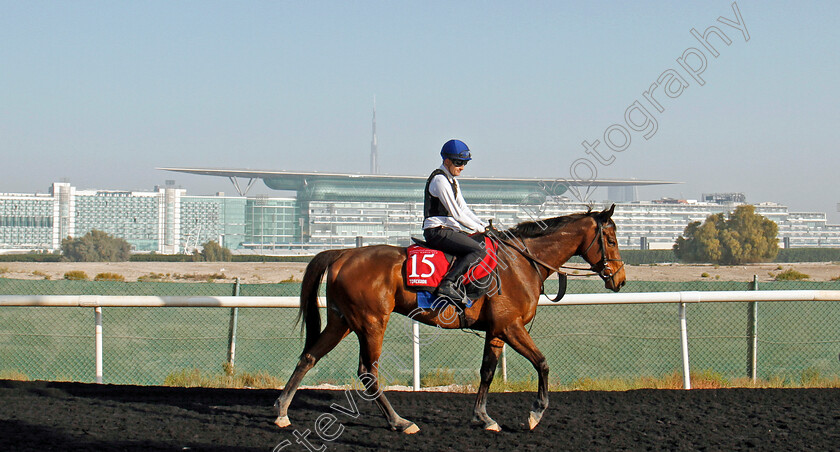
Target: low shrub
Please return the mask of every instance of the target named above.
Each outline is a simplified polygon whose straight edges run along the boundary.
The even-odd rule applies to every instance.
[[[773,262],[785,262],[789,263],[796,262],[830,262],[840,260],[840,249],[834,248],[826,248],[803,248],[781,249]]]
[[[0,262],[59,262],[62,257],[60,254],[46,253],[30,253],[26,254],[6,254],[0,255]]]
[[[775,281],[793,281],[802,280],[810,278],[810,276],[795,270],[792,267],[779,273],[775,277]]]
[[[67,280],[89,280],[89,276],[83,271],[77,270],[73,270],[75,271],[69,271],[64,274],[64,279]]]
[[[124,282],[125,278],[123,275],[109,272],[99,273],[94,277],[94,281],[117,281]]]

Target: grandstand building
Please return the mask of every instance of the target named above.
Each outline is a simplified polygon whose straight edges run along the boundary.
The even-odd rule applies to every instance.
[[[211,195],[195,196],[171,184],[146,192],[114,190],[80,190],[68,183],[54,183],[47,194],[0,194],[0,252],[19,251],[57,251],[63,238],[82,236],[94,228],[127,239],[135,252],[179,253],[190,252],[211,239],[239,253],[310,253],[322,249],[379,243],[407,245],[411,236],[422,236],[421,231],[425,177],[274,172],[269,176],[259,173],[268,187],[295,193],[288,197]],[[664,183],[660,181],[605,181],[598,184],[609,188],[608,197],[619,198],[591,204],[596,210],[617,202],[614,219],[618,225],[618,238],[623,248],[669,249],[690,221],[701,221],[711,214],[730,211],[747,200],[741,193],[704,194],[701,201],[665,199],[654,201],[635,201],[635,186]],[[494,218],[494,224],[501,229],[523,222],[586,210],[591,205],[572,201],[564,195],[568,187],[552,180],[465,178],[459,178],[466,199],[481,218]],[[780,247],[840,247],[840,226],[827,224],[825,213],[789,211],[788,207],[773,203],[758,203],[755,210],[779,225]]]

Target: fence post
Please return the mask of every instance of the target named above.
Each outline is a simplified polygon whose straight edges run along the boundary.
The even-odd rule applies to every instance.
[[[755,384],[757,380],[757,306],[758,302],[754,301],[749,304],[748,319],[748,361],[747,365],[748,375]],[[757,275],[754,275],[753,284],[753,290],[758,290],[758,282]]]
[[[95,381],[98,385],[103,383],[103,343],[102,336],[103,332],[102,327],[102,311],[101,307],[94,307],[95,315]]]
[[[418,321],[412,319],[413,357],[413,391],[420,391],[420,334]]]
[[[686,306],[685,302],[680,302],[678,312],[679,310],[680,328],[681,344],[684,379],[684,389],[691,389],[690,376],[690,370],[688,350],[687,333],[686,310]]]
[[[238,307],[231,308],[229,328],[229,341],[227,361],[228,366],[227,373],[232,374],[234,369],[235,357],[236,338],[238,322]],[[240,281],[238,276],[235,281],[234,290],[234,296],[239,296],[240,290]]]
[[[506,348],[506,344],[503,344],[502,351],[502,360],[501,364],[502,372],[502,378],[504,383],[507,383],[507,369]]]

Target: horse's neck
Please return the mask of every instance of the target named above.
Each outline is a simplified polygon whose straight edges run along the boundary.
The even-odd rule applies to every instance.
[[[545,236],[528,239],[526,243],[528,247],[535,256],[556,268],[564,264],[573,256],[580,247],[581,242],[583,241],[582,232],[577,232],[571,228],[567,227]]]

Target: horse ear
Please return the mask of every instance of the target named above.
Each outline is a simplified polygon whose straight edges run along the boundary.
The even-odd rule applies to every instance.
[[[600,220],[605,222],[610,219],[614,212],[615,208],[615,204],[611,204],[613,205],[608,209],[601,212],[600,212],[598,216]]]

